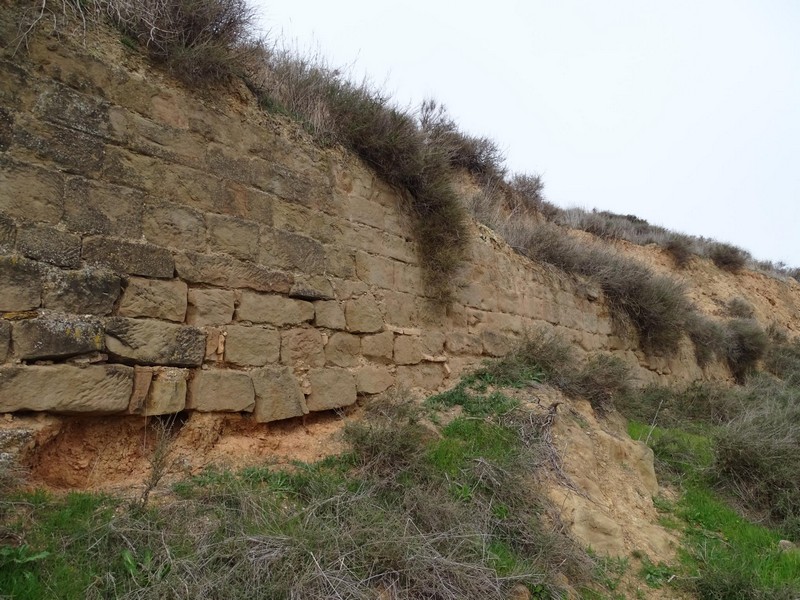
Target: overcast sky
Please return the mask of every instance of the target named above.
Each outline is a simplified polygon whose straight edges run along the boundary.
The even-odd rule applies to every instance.
[[[356,74],[364,73],[394,95],[400,105],[415,105],[428,96],[443,102],[464,131],[493,138],[505,152],[511,171],[541,173],[549,200],[563,207],[580,206],[636,215],[672,229],[734,243],[751,251],[756,257],[800,266],[800,3],[796,0],[703,1],[579,0],[463,2],[350,0],[252,0],[272,40],[281,37],[308,49],[318,49],[333,66],[354,64]]]

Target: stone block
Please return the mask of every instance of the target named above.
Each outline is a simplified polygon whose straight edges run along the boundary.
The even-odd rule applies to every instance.
[[[27,257],[49,263],[60,267],[71,268],[76,268],[80,266],[81,252],[81,240],[78,236],[58,230],[54,228],[41,225],[29,225],[17,229],[17,248],[20,253]]]
[[[205,351],[205,333],[194,327],[167,323],[160,321],[145,319],[134,319],[122,317],[114,317],[106,320],[106,346],[109,354],[120,360],[137,364],[188,367],[202,365]]]
[[[323,369],[312,369],[309,373],[311,391],[307,399],[308,411],[321,411],[344,407],[351,405],[356,402],[356,386],[354,376],[347,370],[336,368],[327,368]]]
[[[446,347],[447,351],[456,354],[482,355],[483,351],[483,343],[480,337],[463,332],[455,331],[447,332],[446,339]]]
[[[410,294],[387,290],[383,290],[376,293],[382,308],[382,313],[386,322],[396,326],[405,327],[413,327],[419,322],[417,304],[418,298]]]
[[[444,333],[437,331],[426,331],[422,333],[419,341],[421,350],[424,355],[431,356],[437,356],[443,354],[446,337]]]
[[[398,335],[394,341],[394,362],[399,365],[409,365],[421,363],[423,356],[420,346],[420,341],[418,337],[414,336]]]
[[[254,261],[258,257],[259,249],[259,227],[257,223],[239,218],[208,213],[205,218],[208,231],[210,249],[215,252],[222,252],[243,260]]]
[[[281,362],[286,365],[313,367],[320,367],[325,365],[325,356],[321,333],[315,329],[305,328],[301,329],[294,329],[282,332],[281,349]]]
[[[145,203],[145,194],[139,190],[74,177],[67,180],[64,201],[64,221],[70,231],[94,235],[116,236],[121,238],[138,239],[142,234],[143,207]]]
[[[263,366],[269,363],[275,363],[280,359],[281,336],[279,331],[254,326],[250,327],[246,326],[230,325],[227,329],[224,357],[227,362],[241,366]]]
[[[283,269],[302,272],[308,274],[320,274],[326,271],[326,258],[325,251],[321,243],[309,237],[278,229],[272,229],[264,228],[261,235],[261,245],[259,259],[260,264],[274,266]]]
[[[373,335],[366,335],[361,338],[361,350],[364,355],[371,358],[379,358],[391,360],[393,356],[394,346],[394,334],[390,331],[386,331]]]
[[[371,333],[383,330],[383,318],[374,297],[370,294],[366,294],[358,298],[348,300],[345,305],[345,314],[348,331],[364,333]]]
[[[186,317],[187,323],[196,326],[219,325],[229,324],[232,320],[235,308],[235,292],[231,290],[212,289],[190,288],[188,292],[188,305]]]
[[[253,220],[263,225],[272,225],[273,219],[273,210],[274,198],[270,195],[237,182],[222,181],[219,191],[220,208],[226,213]]]
[[[422,271],[420,267],[399,262],[396,262],[394,275],[395,287],[397,291],[409,293],[413,295],[424,295],[425,289],[422,275]]]
[[[48,313],[35,318],[20,320],[13,323],[12,338],[15,357],[23,360],[56,359],[102,351],[104,347],[103,327],[99,319],[66,314]]]
[[[358,365],[361,346],[360,338],[354,335],[342,332],[337,332],[331,336],[325,347],[325,353],[326,361],[340,367],[348,367]]]
[[[11,332],[11,326],[10,322],[4,320],[0,320],[0,363],[5,362],[7,358],[10,346]]]
[[[333,286],[327,277],[321,275],[317,276],[312,275],[310,276],[298,276],[289,293],[289,297],[311,301],[320,300],[331,300],[335,298]]]
[[[111,313],[120,294],[121,286],[121,278],[116,274],[108,270],[100,268],[87,268],[76,271],[64,271],[57,269],[51,269],[46,272],[43,295],[43,306],[50,310],[81,314],[90,314],[104,316]]]
[[[119,316],[132,317],[149,317],[178,322],[183,322],[187,311],[187,300],[188,286],[180,280],[159,280],[131,277],[123,293],[118,312]]]
[[[200,251],[206,249],[206,224],[202,213],[191,208],[168,202],[159,202],[157,203],[148,203],[144,210],[142,227],[144,235],[148,242],[161,246],[167,246],[184,250]]]
[[[120,365],[101,365],[79,366],[63,364],[47,366],[12,366],[0,368],[0,413],[24,410],[75,413],[112,414],[126,411],[133,388],[133,368]]]
[[[297,380],[293,374],[291,368],[275,366],[254,370],[250,372],[255,392],[255,402],[254,417],[257,422],[263,423],[305,415],[309,412],[304,395]]]
[[[82,256],[84,260],[92,264],[104,265],[117,272],[148,277],[171,279],[174,274],[175,268],[171,254],[166,249],[151,245],[104,237],[88,237],[83,240]]]
[[[416,388],[431,392],[436,390],[442,386],[445,378],[445,369],[441,363],[422,363],[417,365],[401,366],[397,367],[397,383],[401,386],[407,388]]]
[[[14,247],[16,238],[16,225],[12,219],[0,213],[0,254],[4,254],[11,253]]]
[[[62,174],[14,161],[0,155],[0,189],[3,195],[0,201],[0,209],[9,216],[37,222],[56,224],[61,218],[63,210],[63,200],[64,178]]]
[[[267,323],[278,326],[292,325],[310,321],[314,318],[314,305],[306,301],[292,299],[278,295],[261,294],[245,290],[242,294],[236,313],[237,320],[257,323]]]
[[[515,343],[514,339],[504,334],[489,330],[485,330],[480,335],[484,350],[484,354],[495,357],[500,357],[509,353],[514,347]]]
[[[372,255],[359,250],[356,254],[356,271],[359,279],[367,284],[386,289],[393,289],[394,283],[394,261],[380,256]]]
[[[24,311],[39,308],[41,304],[42,294],[42,267],[38,263],[16,255],[0,256],[0,312]]]
[[[255,405],[255,399],[253,383],[250,377],[246,372],[208,369],[210,370],[197,370],[189,384],[187,397],[186,408],[204,412],[252,412]]]
[[[342,330],[346,328],[346,322],[343,308],[339,302],[333,300],[331,301],[319,301],[314,303],[315,313],[315,322],[316,326],[336,330]]]
[[[191,252],[184,252],[175,254],[175,264],[179,277],[187,282],[234,288],[247,288],[263,292],[289,293],[294,280],[291,275],[270,269],[264,266],[223,255],[214,255]]]
[[[185,409],[187,393],[189,370],[165,367],[136,367],[136,384],[128,412],[145,416],[152,416],[177,413]],[[136,396],[140,395],[141,401],[134,405]]]
[[[368,365],[358,370],[356,376],[357,392],[365,394],[375,394],[380,393],[386,390],[394,384],[394,377],[388,366]]]

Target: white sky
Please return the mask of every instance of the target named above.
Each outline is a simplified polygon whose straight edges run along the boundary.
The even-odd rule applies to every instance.
[[[252,0],[271,39],[281,38],[319,52],[334,66],[355,64],[355,74],[366,73],[405,106],[431,96],[444,103],[465,132],[492,138],[505,150],[510,170],[543,174],[547,199],[563,207],[579,206],[635,215],[672,229],[734,243],[751,251],[756,257],[800,266],[800,3],[796,0],[675,0],[658,2],[651,0],[553,0],[474,2],[347,0]]]

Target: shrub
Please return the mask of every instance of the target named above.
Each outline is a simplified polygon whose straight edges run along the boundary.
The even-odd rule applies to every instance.
[[[693,254],[692,241],[690,237],[682,234],[671,234],[663,247],[672,258],[677,268],[685,268],[690,262]]]
[[[754,307],[742,297],[736,297],[727,302],[727,311],[730,317],[745,319],[751,319],[754,315]]]
[[[591,357],[580,370],[571,386],[575,393],[587,399],[598,414],[602,415],[610,411],[613,407],[615,398],[630,391],[630,368],[620,358],[607,354],[598,354]]]
[[[768,344],[768,338],[765,332],[755,320],[749,319],[735,319],[728,322],[729,340],[727,362],[737,381],[742,382],[755,368],[758,362],[765,354]]]
[[[692,311],[688,316],[686,326],[687,333],[694,346],[696,361],[700,367],[705,367],[714,359],[727,358],[729,353],[728,349],[730,340],[726,328],[721,324],[707,317],[696,311]]]
[[[745,251],[733,245],[722,243],[712,243],[707,250],[707,255],[718,268],[734,273],[741,271],[745,266],[749,257]]]
[[[793,340],[784,339],[782,340],[773,338],[772,342],[767,350],[764,363],[766,370],[790,384],[800,387],[800,337]]]

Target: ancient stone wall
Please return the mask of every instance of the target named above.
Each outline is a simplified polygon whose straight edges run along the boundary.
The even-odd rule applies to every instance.
[[[160,73],[144,69],[140,58],[120,47],[93,51],[91,44],[34,43],[29,54],[0,62],[0,411],[157,415],[185,410],[251,413],[258,423],[351,405],[359,394],[377,394],[394,385],[436,391],[483,357],[504,355],[515,338],[544,323],[556,327],[586,351],[608,350],[620,353],[646,378],[669,373],[688,379],[700,376],[688,347],[673,360],[647,358],[616,334],[600,292],[519,257],[487,230],[476,225],[454,303],[444,309],[427,296],[411,230],[403,211],[404,193],[380,182],[362,163],[338,150],[320,150],[292,120],[264,115],[244,89],[204,94],[188,91]]]

